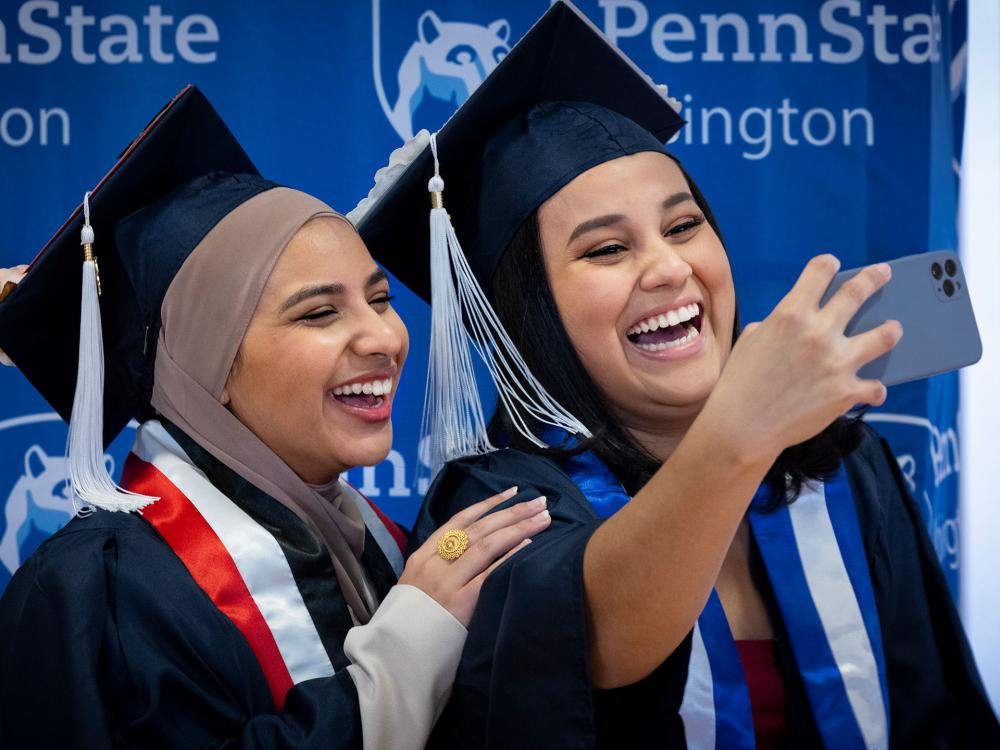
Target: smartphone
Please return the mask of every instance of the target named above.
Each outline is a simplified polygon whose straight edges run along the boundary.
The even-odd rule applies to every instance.
[[[878,379],[888,386],[924,378],[973,364],[981,358],[982,346],[965,276],[959,258],[954,252],[942,250],[898,258],[889,262],[893,272],[890,281],[864,304],[845,329],[848,336],[868,331],[891,319],[899,320],[905,334],[893,350],[860,368],[858,376],[865,379]],[[842,284],[862,270],[858,268],[841,272],[836,276],[822,299],[822,307]]]

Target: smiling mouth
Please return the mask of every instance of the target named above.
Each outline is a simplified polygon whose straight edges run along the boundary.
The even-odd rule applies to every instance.
[[[383,405],[393,386],[393,378],[377,379],[366,382],[357,382],[332,388],[331,394],[335,400],[348,406],[361,409],[378,409]]]
[[[697,303],[691,303],[643,320],[635,324],[626,331],[626,335],[630,342],[644,351],[655,352],[678,348],[696,340],[700,334],[702,326],[702,307]]]

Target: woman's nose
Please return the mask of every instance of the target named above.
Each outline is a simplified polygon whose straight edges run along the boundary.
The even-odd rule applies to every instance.
[[[374,310],[370,310],[359,322],[358,329],[354,339],[354,347],[356,352],[361,355],[382,354],[391,357],[399,356],[404,344],[404,331],[402,323],[395,314],[390,311],[380,314]]]
[[[692,274],[692,268],[674,246],[660,236],[657,243],[651,243],[646,253],[647,257],[640,282],[640,287],[646,290],[654,290],[663,286],[679,289],[683,287]]]

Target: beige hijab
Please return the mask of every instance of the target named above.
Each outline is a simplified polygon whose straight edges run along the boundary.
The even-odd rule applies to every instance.
[[[226,466],[294,512],[317,531],[327,548],[347,603],[360,623],[368,622],[372,612],[365,599],[365,578],[359,560],[364,548],[365,528],[359,509],[332,483],[325,488],[310,487],[220,401],[233,362],[273,267],[293,235],[309,220],[323,215],[347,220],[317,199],[298,191],[276,186],[244,202],[218,222],[184,262],[168,289],[161,307],[162,322],[155,362],[152,406]]]

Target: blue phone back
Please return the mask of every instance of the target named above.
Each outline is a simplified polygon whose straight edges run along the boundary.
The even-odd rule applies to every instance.
[[[887,320],[896,319],[903,325],[904,336],[892,351],[859,369],[859,377],[880,380],[887,386],[936,375],[975,363],[982,356],[982,347],[965,277],[959,258],[952,251],[933,251],[891,260],[892,279],[865,303],[847,327],[846,334],[853,335],[873,329]],[[821,307],[843,283],[860,271],[852,268],[837,275],[821,301]]]

